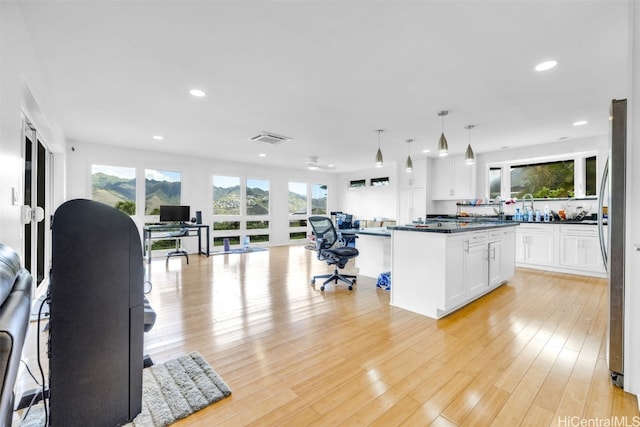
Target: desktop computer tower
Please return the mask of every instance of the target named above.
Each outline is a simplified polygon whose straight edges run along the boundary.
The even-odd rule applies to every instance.
[[[49,291],[50,301],[49,361],[50,419],[52,426],[120,426],[131,420],[141,411],[142,399],[143,339],[143,291],[144,271],[140,238],[137,228],[129,216],[107,205],[88,200],[72,200],[61,205],[56,211],[52,225],[52,266]]]

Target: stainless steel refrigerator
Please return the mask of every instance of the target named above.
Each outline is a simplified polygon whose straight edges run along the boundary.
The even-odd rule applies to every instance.
[[[608,273],[609,298],[608,350],[607,355],[611,380],[616,386],[623,387],[624,367],[624,333],[625,253],[625,235],[626,153],[627,117],[627,99],[622,100],[612,100],[610,112],[611,124],[609,154],[604,170],[600,188],[599,199],[598,224],[603,260]],[[607,206],[607,230],[605,231],[603,221],[603,209]]]

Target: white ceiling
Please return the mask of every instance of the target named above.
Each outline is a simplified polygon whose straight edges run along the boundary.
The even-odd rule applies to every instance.
[[[304,168],[308,156],[318,156],[320,164],[334,163],[338,172],[372,167],[377,146],[376,129],[382,128],[382,150],[386,162],[405,160],[407,153],[406,139],[413,138],[412,157],[417,158],[423,148],[435,149],[442,125],[438,110],[450,110],[443,127],[452,153],[463,153],[469,140],[466,124],[476,124],[470,139],[476,153],[574,138],[607,134],[609,100],[627,97],[627,0],[577,1],[280,1],[137,1],[20,1],[23,17],[53,94],[54,102],[67,142],[84,141],[286,167]],[[246,140],[263,130],[292,137],[293,141],[271,146]],[[555,69],[542,73],[534,71],[535,64],[551,58],[559,62]],[[191,88],[201,88],[209,96],[197,99],[188,94]],[[589,120],[586,126],[571,126],[576,120]],[[161,142],[151,139],[156,134],[165,136]]]

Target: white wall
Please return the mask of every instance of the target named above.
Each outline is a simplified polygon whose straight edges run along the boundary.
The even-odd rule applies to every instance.
[[[23,202],[24,186],[24,160],[21,128],[22,118],[26,117],[37,129],[43,142],[54,154],[64,152],[64,137],[55,115],[55,107],[44,76],[29,39],[17,2],[8,0],[0,1],[0,97],[1,101],[0,118],[0,242],[9,245],[23,257],[23,227],[20,222],[19,207]],[[52,191],[53,208],[64,199],[62,182],[56,182]],[[54,156],[54,179],[60,179],[64,173],[64,162],[62,158]],[[12,204],[12,191],[18,192],[18,204]]]
[[[525,147],[509,149],[492,152],[476,154],[476,198],[485,198],[487,193],[488,164],[562,155],[570,155],[580,152],[597,151],[597,176],[601,177],[608,154],[608,136],[604,136],[568,140]],[[435,211],[428,213],[447,214],[456,214],[456,201],[434,201]],[[552,209],[557,211],[564,202],[552,202],[544,203],[536,201],[536,207],[542,209],[547,203]],[[592,213],[597,211],[597,200],[582,203],[585,208],[591,208]],[[506,214],[513,214],[513,205],[505,207]],[[608,102],[603,103],[603,115],[608,114]]]
[[[354,219],[365,220],[371,220],[375,218],[385,218],[395,220],[397,216],[397,191],[398,187],[397,166],[395,162],[389,162],[379,168],[375,167],[355,172],[339,174],[337,178],[337,195],[338,201],[337,210],[354,215]],[[370,187],[370,178],[389,177],[389,186]],[[349,188],[349,181],[365,179],[367,184],[365,187],[355,188]]]
[[[144,169],[154,169],[182,172],[182,204],[191,206],[192,217],[196,211],[202,211],[203,223],[211,225],[213,221],[212,175],[237,176],[241,178],[264,178],[270,181],[270,245],[289,244],[288,182],[305,182],[314,184],[326,184],[328,188],[328,211],[337,209],[337,196],[333,193],[336,186],[336,176],[320,171],[314,171],[261,167],[254,164],[245,164],[209,159],[95,144],[74,142],[69,144],[67,152],[67,192],[69,199],[80,198],[91,198],[91,164],[115,166],[135,167],[137,171],[137,206],[144,206]],[[140,231],[146,219],[138,208],[138,214],[133,217]],[[193,250],[194,239],[183,239],[188,250]]]

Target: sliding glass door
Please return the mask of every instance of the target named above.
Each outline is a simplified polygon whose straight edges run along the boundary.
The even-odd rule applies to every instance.
[[[23,204],[25,208],[25,214],[22,220],[24,224],[24,265],[30,272],[38,285],[44,280],[48,264],[47,255],[50,242],[49,222],[50,208],[49,197],[51,185],[50,164],[50,153],[40,138],[35,128],[25,119],[23,123],[24,147],[24,181]]]

